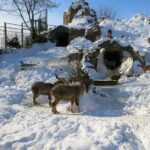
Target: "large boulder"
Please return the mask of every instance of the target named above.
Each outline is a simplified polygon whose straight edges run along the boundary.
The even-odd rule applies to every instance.
[[[100,38],[100,34],[101,34],[100,28],[98,24],[94,23],[95,24],[92,24],[86,29],[85,34],[85,38],[91,40],[93,42],[99,39]]]
[[[143,65],[145,63],[144,61],[137,52],[135,52],[132,46],[125,46],[121,45],[118,41],[112,40],[107,40],[102,42],[100,41],[98,42],[97,40],[96,44],[97,46],[94,45],[89,51],[87,55],[85,57],[85,61],[83,65],[85,69],[89,72],[93,72],[91,74],[95,71],[94,76],[97,78],[103,79],[106,78],[111,78],[122,75],[130,75],[136,73],[134,70],[135,68],[133,65],[135,64],[133,63],[138,61],[138,63]],[[87,63],[88,61],[88,65],[86,65]],[[93,70],[90,69],[93,68]]]

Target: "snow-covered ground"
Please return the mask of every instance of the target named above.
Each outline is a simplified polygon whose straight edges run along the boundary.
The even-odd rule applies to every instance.
[[[54,73],[63,76],[67,74],[70,69],[67,65],[66,57],[68,53],[73,52],[73,47],[82,44],[80,37],[75,46],[73,42],[70,46],[70,52],[67,48],[57,47],[50,43],[42,44],[37,44],[29,49],[23,49],[17,50],[13,53],[0,56],[0,150],[24,150],[28,149],[37,150],[115,150],[149,150],[150,146],[150,73],[144,73],[139,77],[130,77],[132,78],[122,77],[120,80],[120,84],[115,86],[99,87],[96,88],[96,93],[90,92],[82,97],[80,103],[81,112],[73,114],[67,109],[70,104],[62,102],[58,104],[58,110],[62,113],[59,115],[53,115],[48,104],[48,98],[45,96],[40,96],[37,100],[41,105],[33,107],[32,102],[32,94],[30,88],[32,83],[36,81],[53,82],[55,81]],[[102,29],[102,38],[104,38],[108,28],[112,28],[114,38],[118,39],[124,43],[129,43],[142,53],[149,53],[150,48],[147,39],[150,34],[150,25],[144,20],[142,25],[142,19],[134,17],[127,20],[116,21],[108,20],[101,23]],[[20,62],[35,64],[35,66],[23,68],[21,68]],[[121,39],[122,34],[126,36]],[[147,63],[150,61],[147,58]]]

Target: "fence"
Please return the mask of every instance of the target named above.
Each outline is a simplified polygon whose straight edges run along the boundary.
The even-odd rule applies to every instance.
[[[9,47],[9,41],[16,38],[17,37],[20,47],[24,47],[26,43],[26,41],[28,42],[26,37],[28,37],[30,36],[30,32],[29,30],[24,23],[20,24],[21,25],[17,24],[9,23],[4,23],[4,26],[0,26],[0,49],[4,49],[8,47]],[[34,23],[34,28],[37,36],[39,35],[44,31],[48,31],[48,28],[51,28],[49,29],[56,27],[53,25],[48,25],[48,18],[47,9],[46,9],[34,14],[34,20],[32,20]],[[28,25],[29,29],[30,27],[30,23],[29,21],[25,23]]]
[[[47,9],[45,9],[39,12],[34,14],[34,17],[35,21],[34,19],[35,28],[38,34],[40,34],[40,32],[47,31],[48,29],[48,22],[47,24],[48,18]]]
[[[25,42],[26,36],[27,38],[30,34],[30,32],[25,26],[24,28],[23,24],[19,25],[19,24],[8,23],[4,23],[4,26],[0,26],[0,49],[4,49],[8,47],[9,46],[8,42],[14,38],[17,37],[20,47],[24,47],[25,46]]]
[[[3,49],[4,49],[5,45],[4,40],[3,36],[4,38],[4,28],[0,26],[0,50]]]
[[[26,23],[30,29],[31,25],[30,27],[30,21],[32,21],[34,28],[34,30],[37,36],[38,35],[42,32],[45,31],[49,30],[48,29],[48,18],[47,9],[45,9],[43,10],[38,12],[34,14],[34,20],[27,21]]]

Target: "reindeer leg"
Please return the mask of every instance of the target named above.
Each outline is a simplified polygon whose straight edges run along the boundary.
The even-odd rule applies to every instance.
[[[34,106],[39,105],[36,101],[36,98],[39,96],[34,94],[33,97],[33,104]]]
[[[73,108],[74,100],[71,100],[71,112],[73,112]]]
[[[50,108],[52,106],[51,101],[51,95],[48,95],[49,103]]]
[[[79,98],[76,98],[75,101],[75,103],[78,109],[78,112],[80,112],[79,105]]]
[[[54,98],[54,100],[51,104],[52,108],[52,112],[55,114],[61,114],[57,111],[56,106],[59,102],[59,100],[55,100]]]

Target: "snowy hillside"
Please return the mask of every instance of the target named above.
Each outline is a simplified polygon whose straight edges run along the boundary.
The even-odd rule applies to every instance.
[[[102,36],[105,37],[108,29],[112,29],[114,38],[118,39],[118,40],[126,45],[130,44],[135,50],[141,52],[139,53],[144,54],[146,51],[149,55],[150,49],[150,44],[148,43],[148,39],[150,36],[150,18],[148,17],[143,16],[143,15],[138,14],[136,15],[135,15],[129,19],[123,19],[109,20],[105,20],[100,23],[100,25],[102,28]],[[150,62],[150,60],[147,61]]]
[[[29,149],[36,150],[104,150],[149,150],[150,146],[150,73],[144,73],[137,77],[132,77],[128,78],[124,76],[119,80],[120,84],[115,86],[105,86],[96,88],[96,93],[90,91],[81,98],[80,104],[81,112],[73,114],[67,109],[71,104],[62,102],[57,105],[58,109],[61,114],[57,115],[52,114],[51,109],[48,104],[48,98],[45,96],[40,96],[37,100],[41,105],[32,107],[32,94],[30,88],[32,83],[36,81],[53,82],[56,80],[54,74],[55,73],[61,76],[66,76],[70,69],[67,64],[67,54],[74,51],[73,47],[80,46],[86,42],[83,38],[78,38],[73,41],[70,44],[67,48],[57,47],[52,43],[38,44],[29,49],[21,49],[9,54],[1,55],[0,58],[0,150],[25,150]],[[138,15],[129,19],[115,20],[105,20],[99,24],[102,28],[102,40],[106,39],[106,33],[109,28],[112,29],[114,38],[125,44],[130,44],[142,54],[146,53],[147,63],[150,63],[150,60],[148,56],[150,52],[150,46],[147,40],[150,35],[150,26],[148,18],[140,15]],[[22,68],[20,62],[34,64],[34,66]],[[86,40],[87,44],[86,47],[89,48],[96,44]]]

